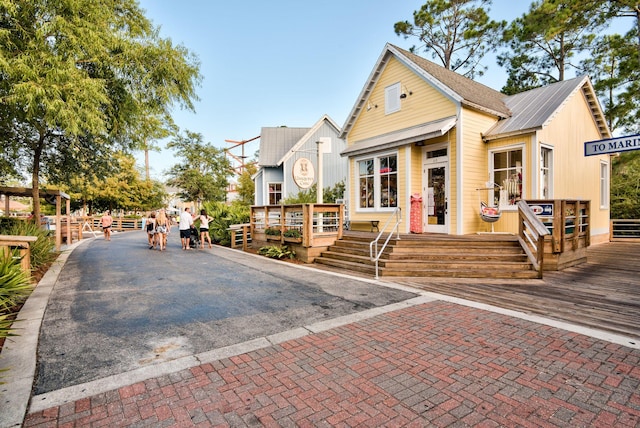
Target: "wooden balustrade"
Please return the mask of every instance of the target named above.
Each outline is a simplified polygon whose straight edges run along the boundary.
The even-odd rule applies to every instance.
[[[298,257],[305,261],[310,262],[336,240],[342,237],[343,230],[344,204],[294,204],[290,205],[251,206],[250,225],[249,232],[253,241],[258,245],[271,245],[275,243],[291,245],[295,247]],[[285,233],[294,230],[300,233]]]

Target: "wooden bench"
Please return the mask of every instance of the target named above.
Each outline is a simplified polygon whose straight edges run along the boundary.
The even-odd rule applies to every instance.
[[[379,220],[351,220],[348,222],[349,226],[348,229],[350,230],[351,229],[351,225],[355,224],[359,224],[370,225],[370,232],[374,232],[374,228],[376,232],[379,232]]]
[[[0,235],[0,253],[2,253],[4,257],[14,257],[14,251],[17,250],[20,258],[20,264],[23,271],[30,276],[31,272],[30,245],[38,239],[36,236]]]

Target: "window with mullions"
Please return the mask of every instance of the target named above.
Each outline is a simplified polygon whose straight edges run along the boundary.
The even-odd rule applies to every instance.
[[[397,206],[397,154],[371,158],[358,161],[359,180],[358,185],[358,192],[359,208],[392,208]]]
[[[540,157],[540,197],[543,199],[551,199],[553,196],[553,182],[552,178],[553,168],[553,150],[546,147],[542,147]]]
[[[495,152],[492,153],[492,158],[493,172],[492,170],[493,181],[502,187],[503,192],[500,199],[501,205],[514,205],[522,199],[522,191],[523,187],[522,176],[523,178],[522,169],[523,162],[522,159],[522,149],[516,149],[514,150]]]
[[[269,183],[268,188],[269,186],[269,194],[268,196],[270,205],[275,205],[279,204],[282,198],[282,183]]]

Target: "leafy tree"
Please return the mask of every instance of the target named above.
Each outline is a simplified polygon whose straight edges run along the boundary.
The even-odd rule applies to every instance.
[[[498,56],[498,65],[508,68],[508,80],[502,91],[507,94],[512,94],[555,82],[564,80],[566,71],[570,68],[579,69],[579,64],[575,64],[571,61],[577,54],[585,51],[591,47],[599,30],[604,26],[609,15],[604,3],[576,13],[575,9],[582,0],[540,0],[532,3],[528,12],[513,21],[503,33],[503,40],[510,49]]]
[[[634,219],[640,218],[640,152],[636,151],[622,153],[619,157],[614,158],[612,165],[611,204],[611,218]]]
[[[6,145],[0,166],[10,158],[18,170],[28,171],[31,175],[35,214],[40,212],[38,193],[41,179],[63,181],[70,178],[69,171],[90,171],[102,177],[109,172],[109,162],[114,151],[141,148],[137,134],[148,117],[158,117],[164,125],[171,123],[171,108],[176,103],[193,110],[194,88],[199,81],[198,62],[186,49],[160,37],[135,0],[32,0],[28,1],[0,0],[0,139],[13,142]]]
[[[592,78],[596,92],[602,104],[609,128],[612,132],[621,129],[631,132],[640,132],[638,125],[640,121],[640,100],[637,96],[640,90],[640,64],[636,50],[638,49],[632,36],[633,31],[623,37],[618,34],[604,35],[599,37],[589,57],[583,61],[582,65]]]
[[[185,135],[179,135],[167,144],[167,148],[175,149],[179,158],[181,158],[181,163],[175,165],[169,170],[167,183],[180,189],[179,195],[183,200],[200,202],[209,201],[225,201],[229,175],[231,170],[231,165],[223,150],[217,148],[210,143],[203,143],[201,134],[187,131]]]
[[[126,211],[146,211],[163,207],[167,195],[162,183],[144,179],[141,172],[137,169],[133,156],[122,153],[118,153],[113,156],[117,168],[109,176],[102,178],[95,175],[77,175],[70,180],[70,184],[61,183],[57,186],[69,194],[72,200],[72,209],[84,208],[86,212],[91,213],[103,211],[107,209],[114,211],[118,209]]]
[[[251,163],[246,165],[244,170],[238,179],[237,191],[239,198],[239,202],[245,205],[253,205],[255,198],[255,184],[252,177],[257,171],[257,167],[255,163]]]
[[[410,51],[415,52],[422,48],[432,54],[432,58],[439,60],[445,68],[461,73],[470,78],[484,74],[486,67],[481,67],[480,62],[484,55],[495,50],[500,40],[500,35],[506,25],[505,21],[498,22],[490,19],[488,13],[492,0],[429,0],[417,11],[413,12],[413,23],[406,21],[401,21],[394,24],[395,34],[418,38],[423,45],[419,47],[413,46]]]

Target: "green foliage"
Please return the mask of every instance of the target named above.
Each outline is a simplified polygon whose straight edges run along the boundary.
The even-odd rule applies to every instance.
[[[159,135],[152,132],[141,132],[143,122],[151,123],[149,117],[159,117],[158,126],[165,128],[172,123],[171,114],[174,105],[178,104],[192,110],[196,86],[200,80],[198,60],[188,51],[159,36],[159,32],[145,16],[136,0],[95,1],[91,0],[43,0],[17,1],[1,0],[0,5],[0,100],[0,139],[8,143],[0,155],[0,173],[7,173],[7,161],[17,171],[31,173],[35,215],[40,213],[38,194],[40,180],[68,182],[70,172],[92,172],[102,178],[108,169],[113,152],[121,149],[128,151],[140,148],[140,137]]]
[[[445,68],[458,72],[470,78],[482,75],[487,67],[480,67],[480,62],[487,53],[495,51],[500,39],[499,35],[506,25],[505,21],[498,22],[489,19],[487,6],[491,6],[491,0],[428,0],[419,10],[413,12],[413,23],[406,21],[397,22],[394,26],[394,30],[397,35],[402,35],[406,38],[411,37],[417,38],[421,43],[420,47],[413,46],[411,51],[415,52],[422,48],[431,53],[432,58],[439,60]]]
[[[13,257],[5,257],[4,254],[0,258],[0,315],[6,314],[25,299],[32,291],[32,287],[29,276],[21,270],[18,252],[14,251]]]
[[[619,157],[613,159],[612,167],[610,215],[612,219],[640,219],[640,151],[622,153]]]
[[[49,231],[43,229],[34,223],[27,221],[15,219],[11,221],[3,221],[0,225],[0,234],[19,236],[36,236],[37,240],[30,244],[31,259],[30,261],[31,269],[36,270],[42,266],[46,265],[55,259],[57,255],[54,251],[55,245],[53,240],[49,235]]]
[[[604,27],[608,15],[604,13],[605,2],[593,2],[581,0],[539,0],[532,3],[528,12],[515,20],[504,31],[502,39],[509,49],[498,56],[498,64],[508,69],[508,80],[502,91],[507,94],[513,94],[537,87],[564,80],[567,69],[571,68],[580,71],[579,65],[572,62],[572,58],[591,49],[596,33]]]
[[[258,254],[263,255],[270,258],[281,259],[287,258],[291,259],[295,258],[296,254],[294,250],[290,249],[288,246],[284,245],[285,246],[266,246],[262,247],[258,250]]]
[[[281,203],[286,205],[287,204],[317,203],[317,184],[315,183],[308,189],[299,191],[297,195],[284,198]],[[336,199],[341,199],[344,197],[345,187],[344,181],[340,181],[333,186],[324,188],[323,193],[323,203],[335,203]]]
[[[231,242],[231,235],[229,229],[230,225],[248,223],[250,218],[250,208],[240,202],[235,202],[229,205],[219,202],[207,202],[202,206],[213,219],[209,224],[209,230],[212,240],[222,245],[229,246]]]
[[[177,156],[181,159],[181,163],[173,166],[168,173],[169,178],[167,183],[180,189],[179,195],[183,200],[192,201],[216,201],[223,202],[226,198],[228,184],[228,178],[231,173],[231,165],[223,150],[217,148],[210,143],[204,143],[202,135],[187,130],[185,135],[179,135],[166,146],[177,151]]]
[[[239,202],[248,206],[253,204],[255,199],[255,184],[252,177],[257,171],[257,165],[252,163],[247,166],[238,179],[237,190],[239,198]]]
[[[281,232],[279,228],[276,228],[270,227],[265,229],[265,234],[269,236],[280,236],[281,234]]]
[[[292,238],[301,238],[302,236],[302,234],[300,230],[296,229],[289,229],[283,233],[284,238],[285,237]]]

